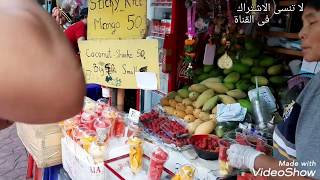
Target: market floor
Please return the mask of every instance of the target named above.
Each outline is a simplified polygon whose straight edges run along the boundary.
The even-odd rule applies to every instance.
[[[19,138],[17,134],[16,128],[15,124],[12,125],[4,129],[0,130],[0,180],[25,180],[26,178],[27,160],[27,153],[25,148]]]

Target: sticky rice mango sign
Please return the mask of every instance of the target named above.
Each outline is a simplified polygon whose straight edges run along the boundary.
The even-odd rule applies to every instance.
[[[88,16],[88,40],[95,39],[139,39],[143,38],[146,33],[147,25],[147,0],[88,0],[88,7],[89,11]]]

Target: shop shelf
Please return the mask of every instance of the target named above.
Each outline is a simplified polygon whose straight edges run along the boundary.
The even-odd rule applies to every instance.
[[[172,2],[154,2],[154,4],[153,2],[151,6],[157,8],[166,8],[171,9],[172,7]]]
[[[148,36],[154,39],[158,39],[162,40],[166,39],[162,36]]]
[[[158,37],[159,39],[162,38],[164,39],[165,35],[165,33],[153,32],[151,32],[150,35],[152,37]]]
[[[283,48],[271,47],[267,47],[265,50],[269,52],[284,54],[288,55],[295,56],[303,57],[303,55],[301,51],[289,49]]]
[[[279,6],[289,6],[293,4],[297,4],[298,1],[296,0],[280,0],[279,2]]]
[[[260,32],[259,34],[263,36],[274,37],[282,37],[290,39],[299,39],[299,37],[298,33],[294,33],[280,32]]]

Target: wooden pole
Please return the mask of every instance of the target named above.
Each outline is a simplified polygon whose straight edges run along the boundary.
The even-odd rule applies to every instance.
[[[117,89],[117,109],[120,111],[124,111],[124,103],[125,93],[125,89]]]

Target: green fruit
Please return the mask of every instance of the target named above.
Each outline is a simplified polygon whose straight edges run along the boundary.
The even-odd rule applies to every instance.
[[[249,91],[256,88],[256,86],[254,85],[252,85],[248,88],[248,92]]]
[[[265,71],[265,68],[263,67],[253,67],[251,70],[252,75],[254,75],[259,76],[264,75]]]
[[[240,77],[240,74],[236,72],[233,72],[231,73],[224,78],[224,82],[227,83],[237,83],[235,82],[239,81]]]
[[[201,68],[197,68],[199,69],[195,69],[193,72],[196,76],[197,74],[197,76],[202,74],[203,72]]]
[[[233,71],[231,67],[230,69],[225,69],[223,70],[223,74],[227,75],[228,74],[232,72]]]
[[[260,50],[258,49],[251,49],[253,50],[248,50],[243,53],[243,57],[253,58],[259,56],[260,54]]]
[[[241,59],[241,63],[248,66],[252,66],[254,64],[254,60],[252,58],[248,57],[244,57]]]
[[[211,111],[217,104],[219,98],[217,97],[219,96],[215,96],[211,98],[203,105],[202,111],[204,112]]]
[[[242,99],[248,96],[247,95],[246,93],[239,89],[233,89],[235,90],[231,90],[226,93],[228,95],[234,98],[238,99]]]
[[[251,82],[255,84],[256,82],[256,77],[257,77],[258,85],[260,86],[264,86],[268,85],[269,82],[268,79],[263,76],[253,76],[251,79]]]
[[[269,78],[270,82],[276,85],[284,85],[287,81],[288,79],[282,76],[273,76]]]
[[[186,89],[181,89],[177,91],[180,97],[183,98],[188,98],[189,96],[189,91]]]
[[[242,79],[246,79],[250,80],[251,78],[251,74],[244,74],[246,75],[242,75],[241,78]]]
[[[218,123],[217,124],[217,125],[215,129],[215,134],[220,138],[222,138],[225,134],[225,133],[235,129],[237,128],[238,124],[237,122],[220,122]]]
[[[194,107],[198,109],[202,107],[206,102],[209,99],[214,96],[214,91],[211,89],[207,89],[209,90],[204,91],[197,99],[193,104]]]
[[[169,92],[167,96],[167,98],[172,99],[174,99],[177,94],[177,92],[173,91],[171,92]]]
[[[176,96],[175,97],[175,101],[181,103],[182,103],[183,99],[183,98],[178,95]]]
[[[181,88],[184,89],[188,90],[189,86],[186,85]]]
[[[246,99],[242,99],[238,100],[238,101],[242,107],[247,108],[247,111],[251,113],[253,112],[253,110],[252,105],[250,101]]]
[[[229,90],[233,90],[235,87],[236,86],[232,83],[223,83],[224,86]]]
[[[226,131],[226,130],[224,126],[218,126],[220,125],[216,126],[215,130],[215,134],[220,138],[222,138],[224,135]]]
[[[227,92],[229,90],[221,83],[207,82],[206,84],[205,82],[205,86],[209,88],[214,90],[214,92],[223,94]]]
[[[192,82],[195,84],[201,83],[200,82],[196,77],[194,78],[193,78]]]
[[[210,76],[208,77],[217,77],[221,75],[222,74],[220,70],[216,69],[212,69],[214,70],[210,71],[208,75]]]
[[[245,41],[245,45],[244,43],[245,47],[246,50],[251,50],[257,48],[255,47],[256,43],[253,39],[246,39]]]
[[[263,56],[259,62],[259,65],[263,67],[269,67],[273,65],[276,61],[274,58],[267,56]]]
[[[210,77],[208,76],[210,75],[203,73],[205,74],[200,74],[202,75],[198,76],[197,80],[198,78],[198,82],[199,80],[200,82]]]
[[[197,99],[200,94],[201,93],[196,92],[192,92],[190,93],[189,94],[189,99],[193,101],[195,101]]]
[[[245,92],[247,91],[250,85],[250,81],[248,80],[243,79],[245,80],[240,80],[240,81],[236,83],[236,88]]]
[[[201,84],[205,85],[207,82],[213,82],[218,83],[216,82],[220,83],[221,81],[221,79],[220,78],[212,77],[210,78],[209,78],[205,80],[200,83]]]
[[[203,92],[208,89],[205,85],[201,84],[194,84],[190,86],[188,90],[194,92],[202,93]]]
[[[232,97],[227,95],[221,94],[219,95],[218,96],[220,101],[224,104],[232,104],[238,102]]]
[[[246,65],[241,63],[236,63],[232,66],[232,70],[239,73],[244,74],[245,74],[249,73],[250,69],[249,66]]]
[[[270,75],[277,75],[281,74],[282,70],[283,69],[281,64],[277,64],[279,65],[274,65],[268,68],[267,73]]]
[[[211,72],[209,71],[213,70],[213,66],[211,65],[204,65],[203,68],[203,72],[206,73]]]

